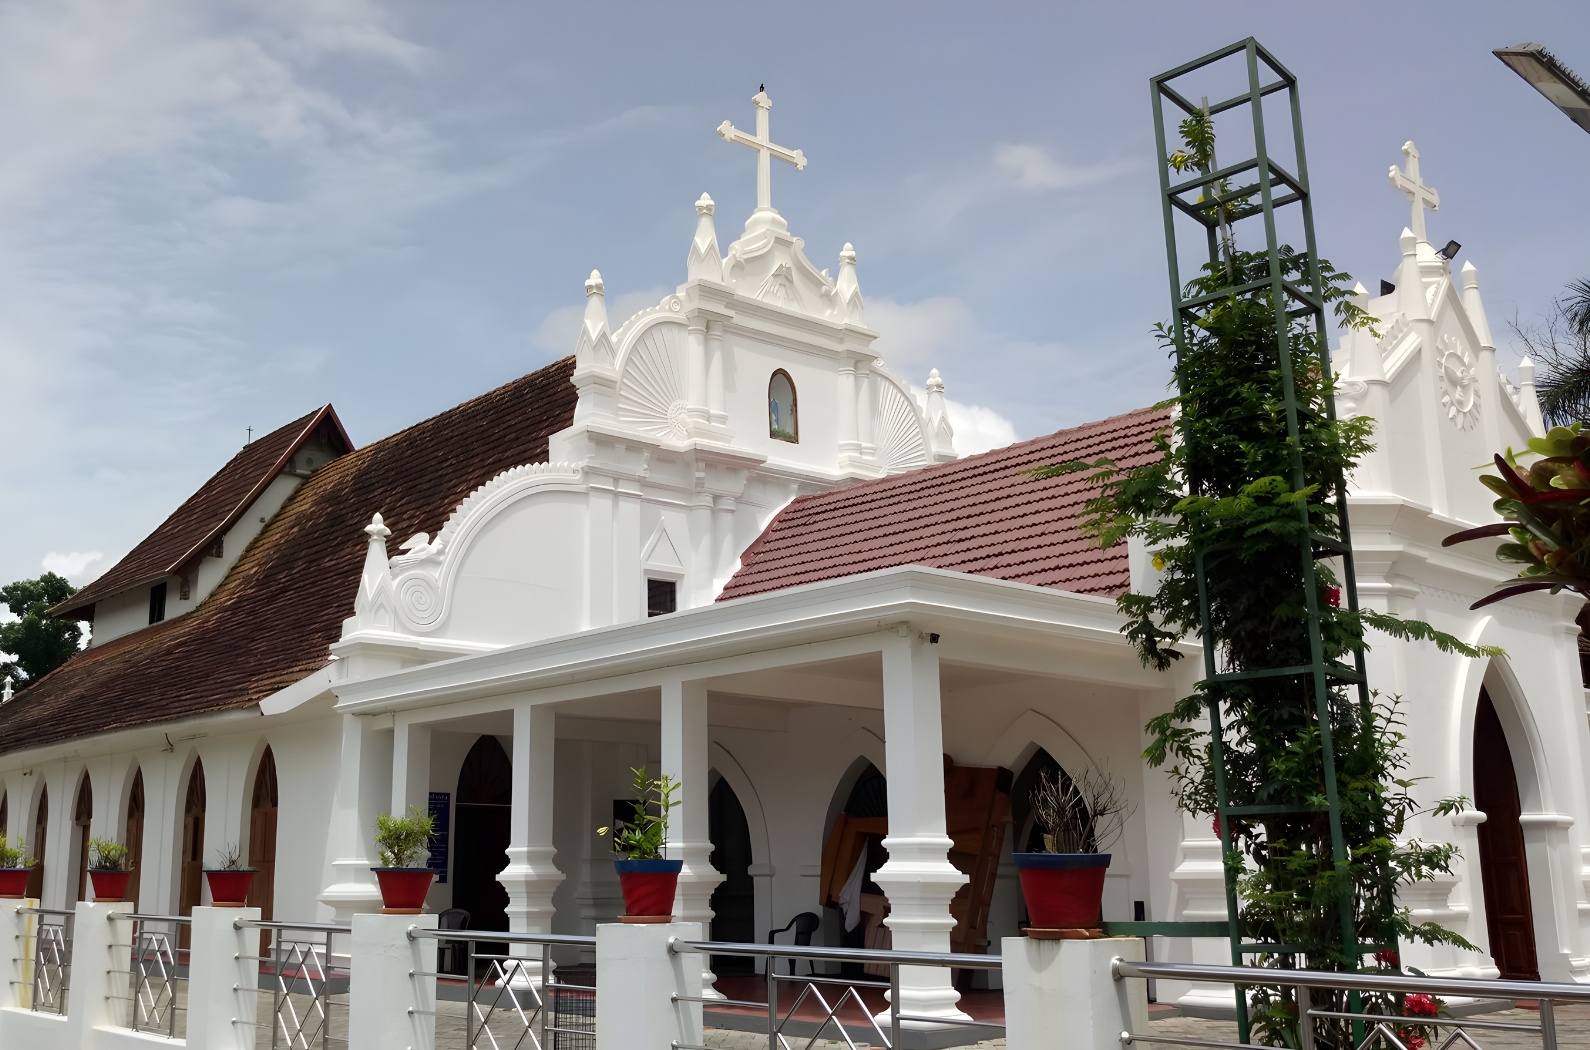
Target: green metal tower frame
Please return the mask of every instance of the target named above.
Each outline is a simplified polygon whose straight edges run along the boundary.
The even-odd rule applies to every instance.
[[[1218,300],[1267,288],[1275,305],[1274,328],[1289,439],[1292,447],[1291,479],[1294,492],[1315,480],[1333,485],[1341,539],[1323,535],[1311,525],[1306,502],[1296,504],[1308,538],[1299,544],[1311,660],[1307,665],[1219,672],[1210,632],[1210,612],[1203,551],[1194,537],[1205,675],[1208,683],[1283,677],[1310,678],[1321,745],[1325,805],[1309,807],[1274,805],[1230,806],[1225,779],[1225,748],[1218,702],[1209,703],[1212,761],[1218,804],[1217,816],[1223,859],[1231,856],[1231,819],[1301,812],[1328,812],[1333,860],[1340,892],[1338,907],[1344,948],[1350,958],[1387,946],[1361,944],[1357,938],[1348,846],[1343,835],[1329,708],[1332,683],[1355,683],[1361,708],[1367,713],[1371,707],[1362,649],[1355,650],[1353,667],[1325,659],[1322,643],[1314,566],[1322,558],[1340,558],[1348,610],[1357,611],[1358,605],[1344,478],[1305,479],[1299,439],[1299,416],[1311,411],[1297,404],[1293,360],[1299,349],[1289,344],[1289,325],[1297,319],[1311,317],[1317,337],[1317,357],[1312,364],[1329,376],[1328,328],[1319,267],[1296,77],[1251,37],[1150,79],[1173,316],[1172,331],[1178,359],[1187,352],[1187,325]],[[1208,295],[1185,298],[1177,251],[1176,218],[1178,213],[1205,227],[1210,263],[1221,263],[1222,242],[1236,222],[1262,216],[1269,275]],[[1190,117],[1204,111],[1210,116],[1247,106],[1252,113],[1254,156],[1174,183],[1166,157],[1165,103]],[[1246,64],[1248,90],[1220,102],[1194,104],[1172,86],[1178,79],[1238,55]],[[1280,92],[1287,93],[1297,170],[1290,173],[1268,156],[1262,99]],[[1284,279],[1276,223],[1278,209],[1299,207],[1306,248],[1306,286]],[[1251,954],[1302,954],[1309,946],[1245,943],[1241,937],[1237,887],[1238,869],[1224,863],[1229,941],[1233,966]],[[1220,215],[1215,193],[1220,182],[1245,176],[1253,181],[1225,192],[1225,200],[1246,202]],[[1250,1030],[1245,991],[1238,987],[1236,1001],[1241,1041],[1249,1042]],[[1334,404],[1326,400],[1327,419],[1334,421]]]

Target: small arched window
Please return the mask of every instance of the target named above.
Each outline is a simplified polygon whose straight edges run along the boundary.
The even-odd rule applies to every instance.
[[[798,409],[795,387],[787,371],[780,369],[773,373],[769,385],[769,433],[771,438],[795,443],[799,441]]]

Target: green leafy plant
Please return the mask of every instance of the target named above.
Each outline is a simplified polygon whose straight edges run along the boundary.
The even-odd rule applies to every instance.
[[[1178,645],[1201,634],[1201,593],[1208,599],[1208,645],[1223,673],[1305,666],[1314,662],[1311,621],[1317,622],[1323,658],[1347,664],[1372,630],[1470,658],[1500,655],[1500,649],[1467,644],[1424,623],[1341,605],[1341,581],[1328,560],[1304,562],[1310,544],[1347,541],[1336,511],[1343,480],[1372,445],[1372,419],[1334,419],[1327,347],[1306,313],[1273,299],[1269,253],[1238,251],[1225,240],[1223,256],[1208,263],[1186,289],[1185,299],[1207,297],[1185,324],[1178,353],[1174,331],[1159,324],[1158,337],[1173,359],[1177,440],[1168,428],[1156,437],[1158,456],[1148,463],[1123,468],[1108,459],[1040,468],[1039,477],[1082,472],[1098,492],[1086,505],[1082,529],[1104,548],[1134,536],[1152,551],[1158,587],[1118,598],[1126,635],[1144,664],[1164,671],[1184,656]],[[1450,814],[1465,802],[1448,798],[1423,811],[1412,795],[1398,699],[1332,687],[1319,699],[1310,674],[1204,682],[1148,724],[1147,762],[1167,767],[1176,801],[1187,813],[1217,812],[1215,751],[1208,727],[1212,710],[1222,718],[1225,795],[1229,807],[1276,807],[1267,814],[1228,819],[1227,869],[1237,880],[1243,941],[1301,946],[1294,954],[1252,956],[1255,965],[1357,971],[1363,961],[1345,946],[1339,909],[1345,876],[1358,945],[1407,940],[1472,948],[1462,937],[1434,923],[1416,921],[1396,900],[1398,888],[1451,873],[1457,848],[1406,837],[1407,823],[1417,813]],[[1319,259],[1317,284],[1305,257],[1282,245],[1275,256],[1284,281],[1312,290],[1346,325],[1372,330],[1372,320],[1351,301],[1351,277]],[[1287,989],[1254,987],[1253,1038],[1275,1045],[1299,1046],[1295,995]],[[1343,873],[1333,858],[1317,700],[1323,698],[1335,755],[1339,813],[1349,858]],[[1214,149],[1200,122],[1184,140],[1185,165],[1209,171]],[[1314,1031],[1320,1050],[1352,1046],[1347,1023],[1321,1019]],[[1284,368],[1277,347],[1277,317],[1284,317],[1291,369]],[[1297,437],[1291,437],[1286,401],[1289,384],[1296,407]],[[1313,594],[1306,593],[1306,564],[1313,564]]]
[[[667,837],[670,810],[680,804],[673,796],[681,785],[666,775],[657,779],[647,778],[644,768],[632,768],[634,793],[633,812],[630,820],[612,827],[600,827],[596,833],[602,837],[612,833],[615,850],[625,853],[630,860],[662,859]]]
[[[1544,438],[1530,438],[1527,451],[1539,457],[1526,467],[1511,447],[1493,458],[1499,475],[1482,475],[1479,480],[1499,497],[1492,506],[1504,521],[1454,533],[1443,540],[1444,546],[1481,538],[1506,536],[1510,539],[1496,548],[1497,559],[1522,566],[1515,580],[1507,581],[1472,606],[1476,609],[1507,597],[1538,590],[1549,590],[1554,594],[1568,588],[1590,598],[1590,435],[1581,433],[1581,423],[1552,427]]]
[[[435,837],[435,816],[412,805],[409,816],[403,817],[386,814],[378,815],[376,841],[382,866],[396,868],[422,867],[430,843]]]
[[[240,843],[233,841],[224,844],[216,849],[217,862],[210,870],[219,871],[239,871],[250,870],[244,862]]]
[[[0,868],[30,868],[37,864],[37,858],[27,855],[24,839],[20,836],[16,838],[14,846],[10,845],[5,836],[0,835]]]
[[[88,845],[90,854],[88,868],[94,871],[126,871],[129,852],[128,847],[113,840],[91,839]]]
[[[1031,794],[1031,806],[1046,853],[1103,853],[1123,834],[1125,823],[1134,810],[1123,779],[1089,768],[1078,777],[1071,777],[1064,770],[1056,769],[1049,775],[1041,775]]]

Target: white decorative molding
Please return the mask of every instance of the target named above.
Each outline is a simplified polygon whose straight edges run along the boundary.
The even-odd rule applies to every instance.
[[[756,298],[788,309],[805,312],[804,304],[795,283],[793,266],[787,262],[780,262],[773,269],[756,293]]]
[[[685,324],[679,323],[655,323],[645,327],[625,353],[621,367],[616,414],[619,422],[652,437],[682,442],[688,434],[687,391],[687,334]]]
[[[931,462],[925,420],[915,400],[899,381],[880,367],[873,373],[879,377],[877,428],[878,455],[888,473],[898,473],[926,466]]]
[[[723,267],[713,219],[714,201],[704,192],[694,205],[698,215],[697,229],[687,259],[687,280],[705,279],[715,281],[723,281]]]
[[[1468,808],[1453,814],[1450,819],[1453,825],[1459,827],[1477,826],[1483,823],[1488,819],[1488,815],[1484,812],[1476,809]]]
[[[1452,334],[1442,335],[1437,344],[1434,363],[1438,396],[1448,418],[1461,430],[1468,430],[1477,424],[1480,414],[1480,396],[1478,388],[1478,369],[1473,355]]]
[[[932,457],[935,462],[945,462],[957,458],[954,442],[954,432],[948,418],[944,395],[944,384],[938,370],[934,368],[930,372],[926,387],[927,402],[926,411],[926,422]]]

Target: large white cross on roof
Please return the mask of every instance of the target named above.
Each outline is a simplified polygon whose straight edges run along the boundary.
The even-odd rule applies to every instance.
[[[1419,153],[1414,143],[1410,140],[1401,148],[1405,156],[1406,170],[1400,170],[1394,165],[1390,167],[1390,181],[1393,188],[1403,191],[1410,201],[1412,212],[1410,228],[1419,242],[1427,242],[1424,209],[1439,210],[1439,197],[1437,191],[1422,182],[1419,167]]]
[[[769,136],[769,113],[772,103],[763,88],[751,100],[756,107],[756,134],[752,136],[736,128],[726,119],[717,129],[720,136],[729,142],[748,146],[758,151],[757,184],[757,211],[772,211],[770,187],[770,159],[776,158],[792,165],[798,170],[803,170],[807,161],[800,149],[792,150],[771,143]]]

